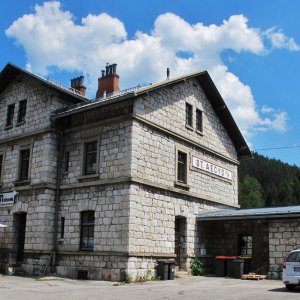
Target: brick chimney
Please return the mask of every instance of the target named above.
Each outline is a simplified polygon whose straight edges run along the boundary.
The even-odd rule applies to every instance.
[[[114,92],[119,91],[119,76],[116,72],[116,70],[117,64],[113,64],[111,65],[107,64],[104,70],[100,71],[102,72],[102,77],[98,78],[98,89],[96,94],[96,98],[100,98],[104,96],[105,95],[110,94]]]
[[[85,96],[86,88],[86,86],[84,84],[84,76],[79,76],[79,77],[72,79],[71,80],[71,88],[72,88],[78,91],[81,95]]]

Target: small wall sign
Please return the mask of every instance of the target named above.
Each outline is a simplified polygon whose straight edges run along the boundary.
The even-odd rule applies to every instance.
[[[229,180],[232,180],[232,172],[228,170],[216,165],[199,158],[193,156],[192,159],[192,166],[198,169],[202,170]]]
[[[4,207],[13,206],[15,202],[15,199],[18,193],[15,191],[11,191],[13,192],[9,192],[0,194],[0,207]]]

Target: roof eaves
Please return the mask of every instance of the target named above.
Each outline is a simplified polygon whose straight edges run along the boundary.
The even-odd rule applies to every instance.
[[[72,115],[90,110],[107,105],[116,103],[117,102],[129,99],[135,97],[135,92],[131,92],[124,95],[114,98],[106,100],[95,101],[69,109],[65,111],[56,113],[53,117],[53,119],[57,119]]]
[[[52,82],[51,81],[32,73],[15,65],[11,63],[8,63],[0,73],[0,77],[6,76],[4,75],[7,74],[7,80],[2,81],[1,79],[0,81],[2,84],[2,86],[0,86],[0,92],[2,87],[3,86],[9,81],[13,78],[12,72],[13,73],[21,74],[22,73],[27,75],[41,82],[47,86],[56,90],[73,98],[77,98],[75,99],[78,100],[86,102],[90,101],[89,99],[81,95],[75,93]]]

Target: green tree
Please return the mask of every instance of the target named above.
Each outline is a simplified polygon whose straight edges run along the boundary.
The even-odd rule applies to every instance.
[[[243,208],[256,208],[263,207],[264,203],[263,204],[262,192],[262,188],[259,182],[255,178],[248,175],[247,175],[241,183],[240,181],[239,188],[239,203],[242,209]]]

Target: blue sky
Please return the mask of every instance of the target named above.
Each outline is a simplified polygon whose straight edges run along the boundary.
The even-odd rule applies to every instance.
[[[70,77],[85,75],[89,96],[94,99],[97,81],[106,62],[114,62],[118,64],[121,88],[127,88],[141,84],[165,80],[167,67],[171,68],[171,77],[203,69],[207,69],[252,149],[264,155],[300,166],[300,146],[300,124],[298,115],[300,97],[298,89],[300,78],[300,1],[296,0],[233,1],[215,0],[154,0],[150,1],[124,0],[96,0],[28,1],[10,0],[3,4],[0,13],[0,63],[2,68],[10,61],[37,74],[59,80],[69,86]],[[292,147],[290,148],[267,150],[257,149]]]

